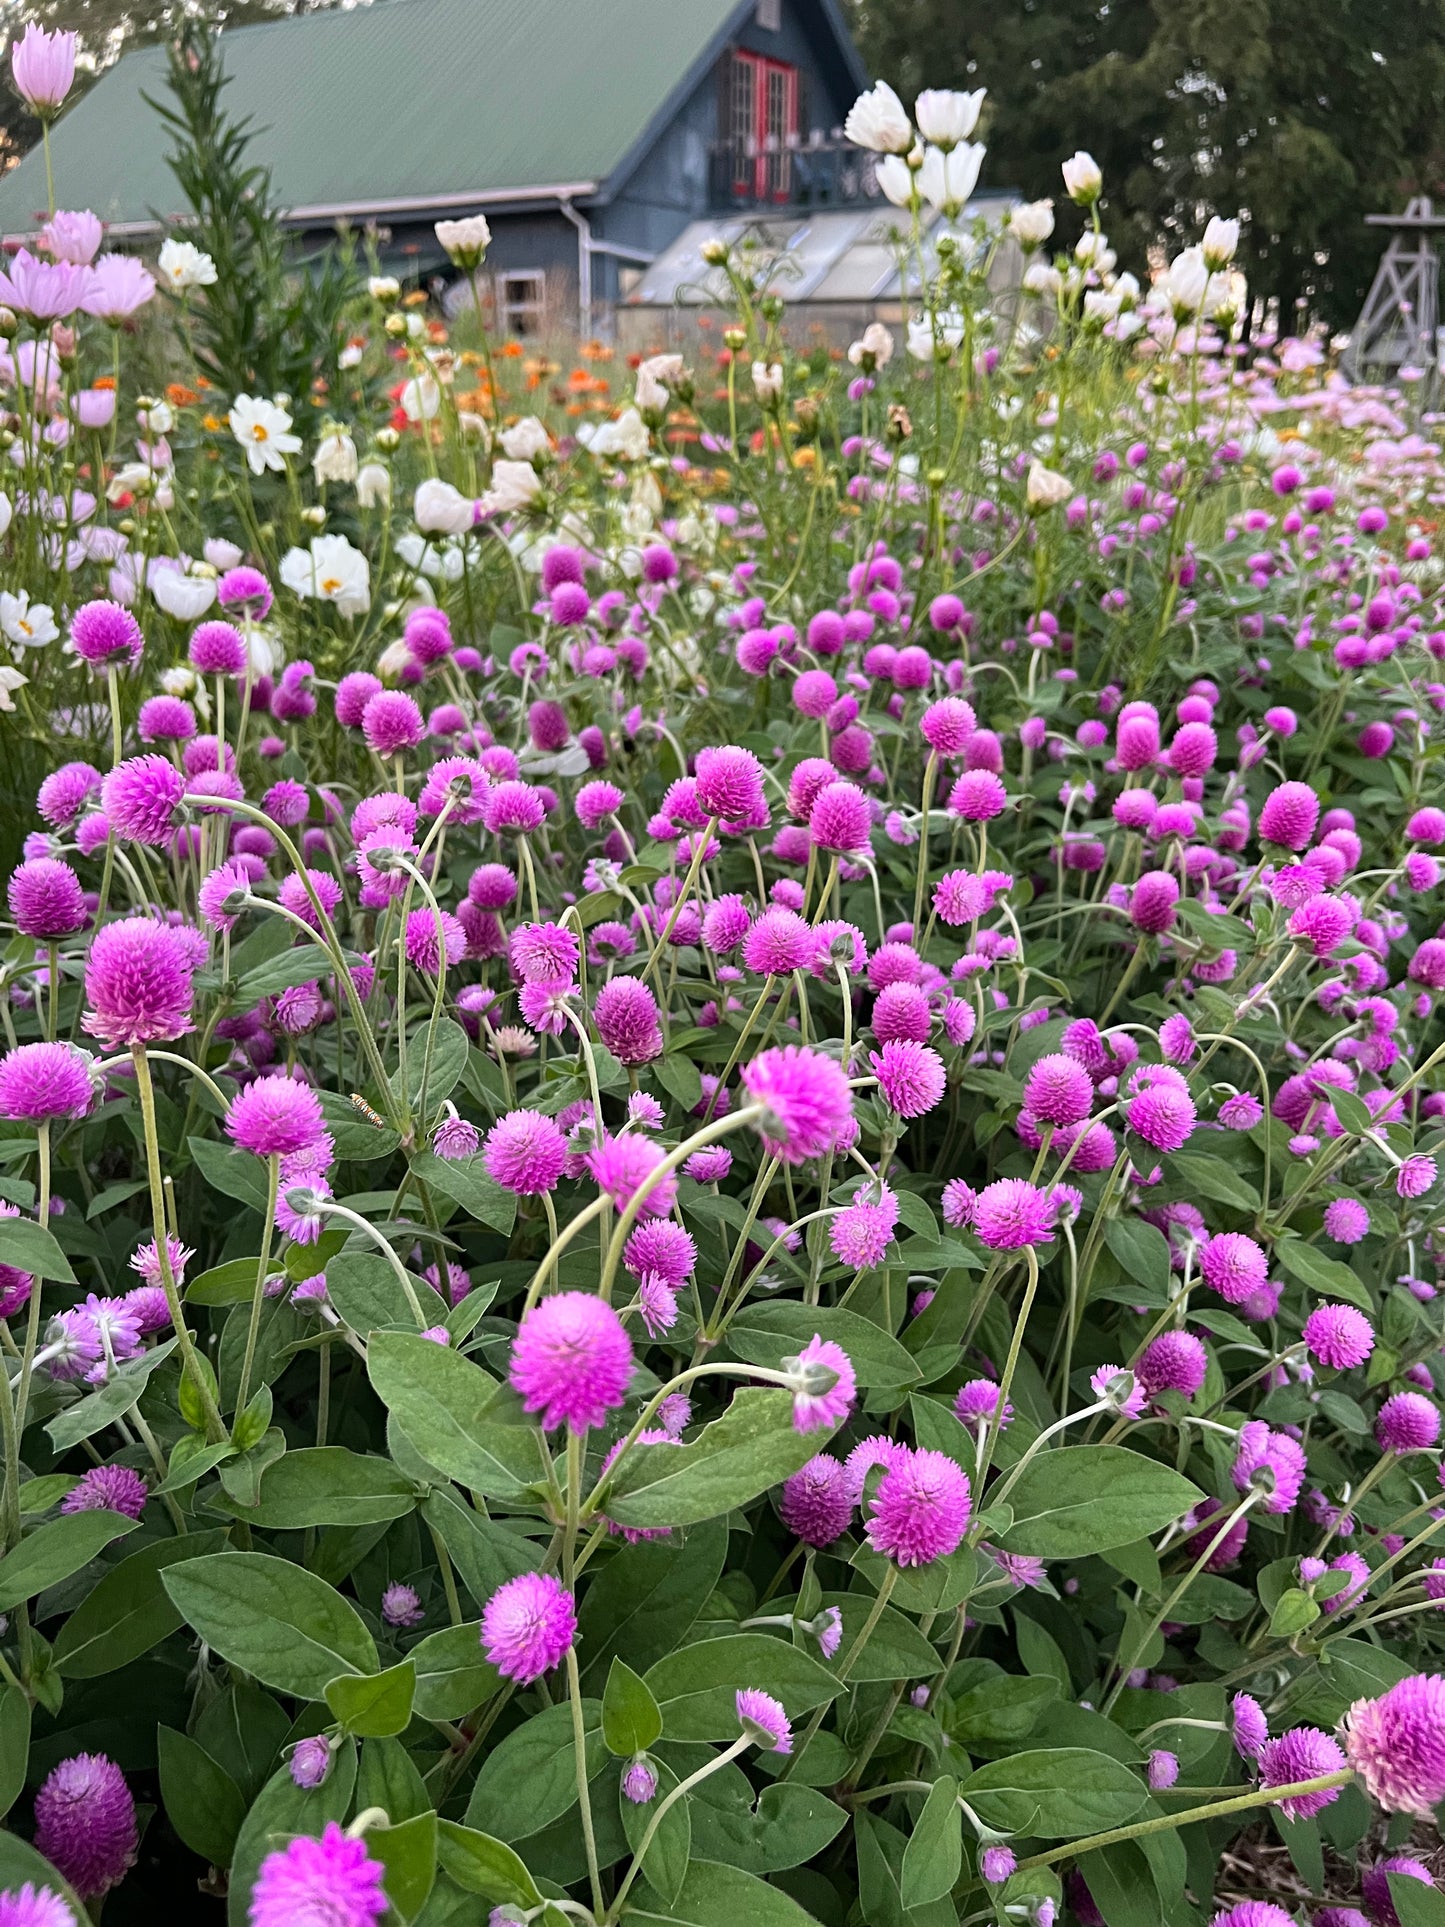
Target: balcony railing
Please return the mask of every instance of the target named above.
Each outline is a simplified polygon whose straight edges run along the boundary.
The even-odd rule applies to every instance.
[[[847,207],[872,202],[881,197],[875,174],[875,157],[840,137],[817,129],[808,135],[757,142],[722,142],[711,148],[709,160],[709,201],[713,211],[732,209]]]

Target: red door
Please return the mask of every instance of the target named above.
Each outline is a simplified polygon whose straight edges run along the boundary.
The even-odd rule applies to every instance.
[[[791,186],[789,146],[798,133],[798,73],[795,67],[750,52],[738,51],[733,55],[730,140],[734,155],[734,191],[760,201],[786,201]]]

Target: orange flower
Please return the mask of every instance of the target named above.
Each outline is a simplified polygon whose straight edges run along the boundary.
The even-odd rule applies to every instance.
[[[117,386],[116,379],[110,375],[97,375],[91,385],[97,390],[114,390]]]
[[[499,355],[511,359],[518,359],[523,356],[524,350],[520,342],[510,340],[502,344],[498,351]]]
[[[193,405],[198,401],[199,397],[196,391],[180,383],[172,383],[167,385],[165,392],[167,400],[173,408],[179,409]],[[113,386],[112,378],[106,377],[96,382],[96,386]]]
[[[214,433],[219,432],[226,427],[227,423],[220,418],[208,412],[203,416],[202,425],[208,432]]]

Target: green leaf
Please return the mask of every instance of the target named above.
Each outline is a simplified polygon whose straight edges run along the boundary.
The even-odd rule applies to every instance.
[[[56,1894],[68,1904],[77,1923],[84,1923],[88,1917],[85,1909],[67,1881],[29,1842],[12,1833],[0,1831],[0,1890],[13,1892],[28,1883]]]
[[[416,1502],[414,1487],[385,1457],[359,1455],[337,1445],[291,1451],[266,1471],[259,1505],[247,1509],[226,1498],[217,1500],[217,1508],[266,1529],[293,1530],[329,1525],[364,1525],[395,1520],[410,1511]]]
[[[642,1864],[642,1874],[654,1890],[667,1902],[673,1902],[683,1886],[692,1852],[692,1823],[689,1798],[683,1797],[666,1811],[653,1835]],[[638,1853],[660,1805],[680,1782],[666,1761],[654,1761],[658,1784],[652,1800],[640,1806],[627,1798],[619,1775],[618,1796],[620,1818],[626,1839],[634,1854]]]
[[[192,1534],[184,1538],[157,1540],[131,1553],[107,1571],[60,1630],[53,1649],[53,1664],[67,1678],[94,1678],[133,1663],[184,1623],[165,1591],[160,1574],[169,1566],[217,1552],[227,1537],[222,1529]]]
[[[547,1708],[510,1733],[486,1755],[475,1783],[466,1814],[466,1825],[514,1842],[538,1832],[567,1813],[577,1802],[578,1795],[571,1706],[565,1701]],[[607,1758],[601,1734],[601,1706],[595,1699],[582,1699],[587,1779],[594,1779]]]
[[[507,1905],[527,1909],[540,1905],[542,1897],[522,1859],[505,1843],[481,1831],[442,1818],[438,1824],[438,1852],[441,1866],[458,1885],[496,1905]]]
[[[622,1661],[614,1656],[608,1676],[602,1704],[602,1726],[605,1744],[611,1753],[625,1759],[653,1747],[663,1732],[663,1718],[652,1692],[644,1680]]]
[[[18,1686],[7,1684],[0,1691],[0,1820],[7,1814],[25,1785],[31,1730],[31,1707],[26,1695]]]
[[[1020,1752],[982,1766],[960,1785],[960,1794],[986,1824],[1000,1832],[1032,1835],[1045,1839],[1071,1839],[1121,1826],[1134,1818],[1148,1798],[1139,1775],[1106,1754],[1080,1748]]]
[[[850,1358],[860,1387],[895,1389],[918,1381],[918,1363],[902,1344],[878,1326],[848,1310],[810,1307],[789,1300],[760,1305],[748,1304],[727,1327],[727,1348],[746,1362],[777,1368],[783,1357],[796,1354],[815,1334],[840,1345]]]
[[[266,1685],[306,1700],[324,1700],[327,1685],[343,1672],[373,1674],[379,1666],[374,1642],[355,1609],[325,1582],[288,1561],[263,1554],[246,1552],[210,1555],[166,1570],[164,1587],[187,1623],[219,1654]]]
[[[405,1065],[392,1073],[389,1082],[393,1096],[413,1109],[421,1098],[424,1071],[426,1075],[426,1097],[428,1106],[440,1104],[453,1090],[466,1066],[470,1045],[465,1031],[454,1020],[443,1016],[417,1028],[407,1037]],[[427,1061],[428,1039],[431,1043],[430,1062]]]
[[[460,1206],[467,1216],[506,1237],[511,1235],[516,1219],[516,1197],[489,1177],[480,1157],[463,1160],[444,1160],[427,1151],[412,1156],[411,1165],[412,1176]]]
[[[1349,1266],[1320,1252],[1301,1238],[1290,1237],[1277,1240],[1274,1246],[1274,1256],[1283,1268],[1315,1291],[1346,1301],[1374,1317],[1376,1308],[1367,1289]]]
[[[465,1505],[450,1488],[434,1488],[428,1491],[419,1508],[425,1520],[439,1532],[447,1551],[468,1591],[481,1607],[506,1580],[541,1568],[543,1555],[541,1546]]]
[[[1309,1594],[1297,1588],[1290,1588],[1283,1593],[1275,1605],[1270,1617],[1269,1632],[1272,1637],[1289,1640],[1321,1617],[1322,1608]]]
[[[685,1647],[652,1665],[644,1681],[658,1704],[669,1741],[734,1741],[740,1732],[735,1702],[739,1687],[760,1687],[780,1700],[791,1718],[832,1701],[844,1688],[825,1665],[782,1640],[760,1632],[743,1632]]]
[[[622,1916],[642,1923],[655,1922],[661,1927],[760,1927],[817,1927],[813,1917],[780,1889],[738,1868],[694,1859],[675,1899],[668,1903],[643,1880],[636,1885]]]
[[[1040,1452],[1027,1464],[1007,1496],[1015,1519],[1002,1541],[1007,1551],[1046,1558],[1079,1558],[1130,1544],[1178,1519],[1203,1496],[1196,1486],[1171,1469],[1118,1445],[1072,1446]]]
[[[1387,1873],[1388,1889],[1401,1927],[1445,1927],[1445,1896],[1433,1885],[1427,1886],[1422,1882],[1407,1875]]]
[[[27,1217],[0,1216],[0,1263],[42,1278],[73,1285],[77,1282],[69,1263],[52,1233],[37,1222]]]
[[[544,1476],[532,1427],[488,1422],[489,1407],[496,1412],[497,1383],[481,1367],[449,1349],[409,1334],[378,1330],[369,1340],[367,1365],[372,1385],[414,1448],[433,1466],[460,1484],[491,1499],[516,1500]]]
[[[346,1731],[360,1738],[382,1738],[402,1733],[410,1722],[417,1681],[417,1668],[410,1657],[388,1670],[372,1675],[343,1674],[329,1682],[325,1690],[325,1702]]]
[[[962,1816],[958,1803],[958,1783],[947,1774],[935,1782],[920,1813],[902,1860],[901,1894],[906,1909],[946,1897],[958,1879],[962,1863]]]
[[[423,1718],[457,1720],[475,1709],[503,1685],[501,1677],[482,1653],[479,1620],[458,1626],[445,1628],[421,1640],[409,1653],[416,1672],[415,1712]]]
[[[173,1493],[194,1485],[203,1476],[236,1452],[228,1439],[209,1446],[198,1433],[187,1433],[178,1440],[170,1455],[166,1479],[156,1488],[157,1494]]]
[[[418,1331],[415,1315],[392,1265],[378,1250],[345,1250],[326,1267],[329,1299],[344,1323],[363,1336],[377,1331],[398,1330],[414,1336]],[[411,1285],[429,1325],[444,1322],[447,1304],[424,1279],[412,1276]]]
[[[1261,1201],[1257,1190],[1220,1157],[1196,1152],[1178,1152],[1166,1158],[1166,1170],[1174,1181],[1174,1187],[1187,1196],[1205,1198],[1250,1213],[1258,1211]]]
[[[149,1350],[141,1357],[120,1365],[100,1390],[79,1400],[48,1421],[45,1428],[56,1453],[63,1453],[128,1413],[138,1402],[152,1373],[173,1352],[177,1340],[171,1339]]]
[[[795,1780],[767,1785],[754,1805],[754,1791],[746,1776],[733,1769],[713,1775],[691,1796],[693,1849],[698,1858],[740,1866],[753,1873],[768,1873],[802,1865],[823,1851],[847,1823],[847,1813],[817,1788]],[[811,1764],[823,1741],[834,1736],[821,1733],[811,1744],[805,1759]],[[841,1763],[832,1777],[846,1769]]]
[[[1329,1091],[1330,1107],[1346,1133],[1352,1136],[1362,1137],[1370,1134],[1376,1127],[1376,1120],[1362,1099],[1352,1092],[1343,1089]]]
[[[356,1805],[358,1810],[379,1805],[396,1824],[432,1810],[432,1800],[417,1765],[400,1740],[387,1737],[367,1740],[362,1747],[356,1790]]]
[[[624,1456],[605,1503],[608,1516],[624,1526],[649,1527],[687,1524],[724,1514],[748,1503],[795,1472],[825,1446],[833,1428],[800,1433],[792,1426],[792,1396],[784,1390],[749,1388],[737,1392],[727,1410],[691,1444],[635,1446]]]
[[[288,1764],[277,1768],[250,1809],[241,1828],[231,1860],[227,1909],[228,1927],[249,1927],[250,1897],[262,1860],[297,1834],[319,1837],[329,1821],[341,1822],[349,1811],[357,1775],[355,1742],[345,1741],[333,1758],[331,1771],[320,1787],[303,1790],[293,1782]]]
[[[395,1825],[370,1828],[365,1836],[367,1851],[385,1867],[383,1886],[393,1911],[403,1924],[414,1921],[427,1901],[435,1881],[438,1861],[438,1823],[436,1813],[429,1811]]]
[[[290,1732],[291,1720],[275,1698],[248,1681],[236,1680],[205,1704],[195,1720],[192,1737],[223,1767],[241,1790],[247,1805],[259,1795],[276,1763],[278,1752]]]
[[[192,1136],[187,1140],[194,1161],[207,1187],[264,1214],[267,1200],[267,1181],[264,1161],[212,1139]]]
[[[938,1670],[940,1662],[936,1650],[908,1617],[887,1605],[854,1663],[849,1676],[852,1683],[926,1678]],[[822,1594],[819,1607],[837,1609],[843,1621],[839,1653],[849,1652],[875,1604],[866,1592],[828,1592]],[[780,1602],[779,1612],[789,1608]]]
[[[228,1866],[246,1813],[246,1803],[234,1780],[199,1744],[184,1733],[162,1724],[157,1729],[157,1759],[162,1799],[170,1822],[184,1843],[205,1860],[218,1868]]]
[[[21,1480],[18,1507],[21,1518],[33,1517],[48,1510],[66,1496],[78,1482],[78,1478],[64,1474],[46,1474],[37,1477]]]
[[[725,1521],[713,1520],[690,1528],[680,1547],[672,1539],[627,1545],[615,1553],[584,1593],[579,1611],[578,1645],[586,1684],[596,1690],[614,1653],[640,1671],[681,1645],[721,1578],[729,1535]]]
[[[1059,1698],[1058,1682],[1049,1675],[1030,1676],[1005,1674],[993,1676],[979,1686],[959,1694],[945,1723],[950,1736],[966,1749],[972,1742],[1014,1744],[1028,1737],[1039,1724],[1046,1706],[1056,1704]]]
[[[1135,1218],[1114,1218],[1107,1221],[1105,1229],[1105,1243],[1129,1279],[1135,1279],[1154,1292],[1166,1292],[1170,1278],[1171,1258],[1168,1240],[1157,1227]]]
[[[7,1612],[88,1565],[107,1544],[134,1531],[139,1522],[107,1509],[66,1514],[31,1531],[0,1563],[0,1611]]]

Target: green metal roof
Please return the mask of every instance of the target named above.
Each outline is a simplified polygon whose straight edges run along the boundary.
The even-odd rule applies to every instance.
[[[499,198],[509,190],[604,183],[682,85],[701,70],[715,42],[741,8],[738,0],[375,0],[375,4],[278,20],[223,33],[229,111],[254,119],[253,157],[270,166],[278,205],[327,215]],[[126,56],[56,123],[52,138],[57,206],[92,209],[113,224],[143,223],[178,212],[178,190],[164,159],[170,136],[143,96],[165,94],[165,50],[151,47]],[[0,233],[22,233],[45,208],[43,161],[38,148],[0,182]]]

